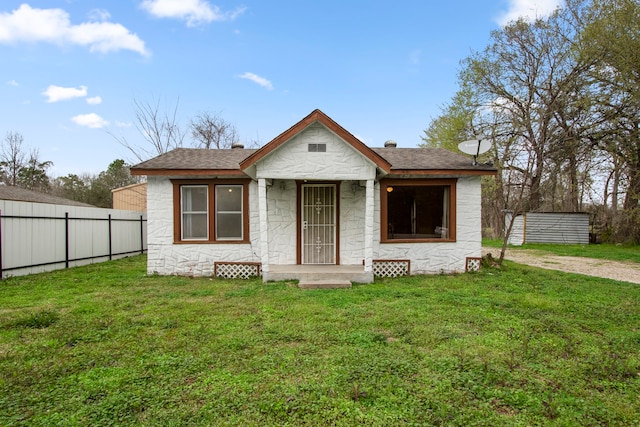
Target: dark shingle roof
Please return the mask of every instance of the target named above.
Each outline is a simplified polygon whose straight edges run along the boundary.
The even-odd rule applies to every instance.
[[[64,198],[38,192],[13,186],[2,186],[0,188],[0,200],[6,200],[39,203],[64,205],[86,207],[94,207],[94,206],[84,203]]]
[[[131,169],[138,170],[234,170],[240,170],[239,163],[257,150],[249,149],[210,149],[178,148],[133,166]]]
[[[373,150],[388,161],[392,166],[392,171],[397,170],[461,170],[494,171],[495,167],[483,164],[473,165],[473,161],[472,157],[459,154],[440,148],[373,148]]]
[[[240,163],[252,154],[258,150],[251,149],[201,149],[179,148],[131,167],[135,173],[143,175],[152,171],[164,171],[169,174],[173,171],[235,171],[240,172]],[[391,171],[446,171],[495,171],[494,167],[482,164],[474,165],[471,157],[459,154],[440,148],[372,148],[372,150],[391,164]]]

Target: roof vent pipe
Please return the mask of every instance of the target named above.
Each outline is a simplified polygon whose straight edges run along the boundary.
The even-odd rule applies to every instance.
[[[233,142],[231,146],[232,149],[244,149],[244,144],[240,142]]]
[[[397,145],[396,141],[392,140],[388,140],[384,143],[384,147],[387,148],[396,148],[397,146]]]

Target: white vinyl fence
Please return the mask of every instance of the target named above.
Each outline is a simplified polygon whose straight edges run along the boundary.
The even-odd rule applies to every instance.
[[[35,273],[106,261],[132,255],[144,253],[147,248],[146,235],[147,231],[146,214],[131,211],[25,202],[0,200],[0,279],[8,277]]]

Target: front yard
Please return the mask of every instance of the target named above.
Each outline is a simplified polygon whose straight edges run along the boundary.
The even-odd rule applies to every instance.
[[[478,273],[450,276],[423,276],[379,281],[370,285],[355,285],[352,289],[301,291],[294,284],[146,276],[144,256],[68,270],[0,281],[0,425],[294,425],[640,425],[640,286],[631,284],[530,268],[507,262],[502,270],[484,269]]]

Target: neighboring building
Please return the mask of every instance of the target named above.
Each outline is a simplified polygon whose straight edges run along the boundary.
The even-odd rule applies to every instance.
[[[148,267],[148,273],[191,275],[242,275],[247,271],[262,275],[264,281],[297,278],[308,268],[329,273],[345,272],[356,282],[372,282],[374,275],[383,275],[462,272],[481,257],[481,177],[496,174],[495,167],[474,164],[470,158],[438,148],[395,148],[395,143],[383,148],[370,148],[319,110],[314,111],[257,151],[240,148],[221,150],[177,149],[132,167],[132,175],[147,175]]]
[[[508,243],[517,246],[529,243],[585,244],[589,244],[590,217],[588,213],[578,212],[526,212],[516,215],[511,232],[508,238]],[[509,225],[513,214],[509,211],[505,217],[505,226]]]
[[[0,185],[0,200],[16,201],[38,203],[87,207],[94,207],[92,205],[64,198],[38,192],[18,187]]]
[[[112,190],[113,209],[125,210],[142,212],[146,212],[147,208],[146,204],[147,202],[147,186],[146,182],[141,182]]]

